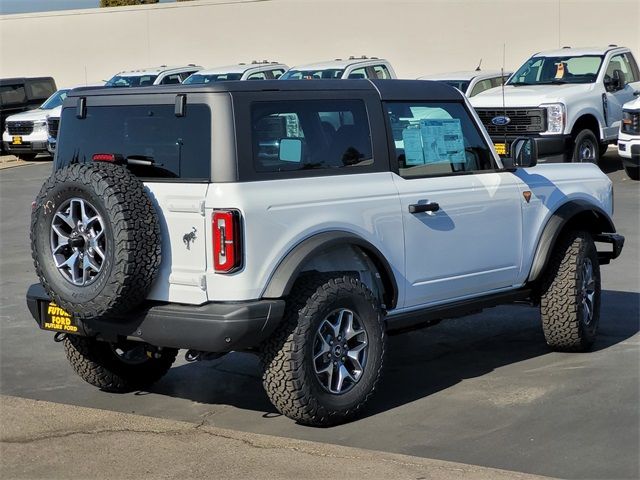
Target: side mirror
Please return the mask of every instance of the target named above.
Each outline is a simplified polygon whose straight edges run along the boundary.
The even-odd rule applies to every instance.
[[[633,95],[636,96],[640,96],[640,90],[636,90],[638,91],[634,91]]]
[[[300,163],[302,160],[302,140],[299,138],[284,138],[280,139],[279,146],[279,160],[285,162]]]
[[[538,157],[538,151],[536,142],[533,138],[523,137],[517,137],[511,144],[509,162],[512,166],[525,168],[537,165]]]
[[[618,91],[624,88],[625,84],[625,78],[624,74],[621,70],[617,69],[615,71],[614,69],[610,78],[605,78],[605,88],[609,91]]]

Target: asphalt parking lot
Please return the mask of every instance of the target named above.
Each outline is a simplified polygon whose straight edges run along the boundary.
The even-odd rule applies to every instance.
[[[80,380],[69,367],[60,344],[53,343],[53,335],[38,331],[25,306],[24,295],[28,285],[36,281],[31,261],[28,228],[31,202],[51,167],[47,160],[0,170],[0,394],[212,425],[224,428],[446,460],[564,478],[639,478],[640,374],[640,236],[638,218],[640,183],[628,180],[614,151],[609,151],[602,165],[615,184],[615,224],[627,240],[622,257],[603,269],[603,291],[600,335],[593,351],[585,354],[551,353],[545,345],[536,309],[519,306],[498,307],[470,317],[446,321],[432,328],[391,338],[385,378],[378,394],[359,420],[335,428],[315,429],[297,425],[274,411],[261,387],[257,361],[249,354],[233,353],[218,360],[188,364],[181,359],[164,378],[148,391],[120,395],[101,392]]]

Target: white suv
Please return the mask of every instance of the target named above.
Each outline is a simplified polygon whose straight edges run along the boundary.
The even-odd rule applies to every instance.
[[[508,79],[512,72],[488,71],[475,70],[473,71],[463,71],[428,75],[419,77],[418,80],[429,80],[440,81],[456,88],[468,97],[472,97],[486,90],[500,86]]]
[[[163,85],[180,84],[192,74],[202,69],[202,67],[192,64],[184,66],[174,66],[170,67],[163,65],[157,67],[127,71],[122,71],[115,75],[105,83],[105,87],[136,87],[158,85]]]
[[[358,57],[351,56],[347,59],[336,59],[332,61],[321,62],[296,66],[287,71],[280,79],[284,80],[319,79],[363,79],[367,78],[376,79],[393,79],[397,78],[392,66],[387,60],[371,57],[362,56]]]
[[[631,51],[627,48],[612,45],[604,48],[565,48],[533,54],[507,81],[504,88],[492,88],[470,99],[501,156],[508,155],[511,141],[518,136],[526,136],[535,139],[541,156],[551,156],[562,155],[565,161],[597,163],[609,144],[616,141],[622,118],[622,105],[633,99],[634,91],[640,89],[640,72]]]
[[[28,307],[41,329],[55,332],[77,374],[102,390],[123,392],[143,388],[167,373],[179,349],[188,349],[187,360],[214,358],[232,350],[260,354],[264,387],[273,404],[284,414],[306,425],[331,425],[352,417],[365,405],[377,387],[385,358],[387,334],[427,325],[503,303],[519,301],[539,306],[547,345],[556,350],[587,350],[595,340],[600,313],[601,266],[620,254],[625,238],[614,233],[612,183],[595,165],[536,165],[536,151],[533,139],[521,138],[512,143],[512,158],[501,161],[465,97],[458,90],[438,82],[410,80],[373,80],[289,82],[265,81],[136,89],[135,93],[84,89],[72,91],[63,106],[61,128],[52,176],[46,180],[33,206],[31,222],[32,257],[40,282],[27,291]]]
[[[243,80],[271,80],[280,78],[289,68],[287,65],[281,63],[264,60],[265,61],[252,61],[250,64],[244,63],[202,70],[195,73],[188,77],[183,83],[186,84],[202,84],[220,81]]]

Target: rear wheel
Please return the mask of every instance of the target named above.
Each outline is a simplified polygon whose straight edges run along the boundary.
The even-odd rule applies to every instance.
[[[640,167],[636,166],[625,166],[625,171],[628,177],[633,180],[637,181],[640,180]]]
[[[155,382],[165,375],[175,360],[177,353],[176,349],[155,349],[144,343],[127,341],[115,343],[99,341],[94,338],[71,335],[67,335],[64,342],[65,352],[69,361],[77,374],[88,383],[106,391],[122,393],[143,388]]]
[[[315,425],[330,425],[342,422],[354,416],[365,404],[374,392],[380,377],[385,349],[385,337],[380,306],[369,289],[351,276],[335,276],[319,274],[308,276],[298,282],[288,300],[283,326],[263,345],[262,360],[264,366],[263,383],[270,400],[280,412],[302,424]]]
[[[595,134],[590,129],[584,129],[577,134],[574,139],[574,144],[572,158],[572,162],[577,163],[592,163],[597,164],[600,156],[600,147],[599,142]]]
[[[564,351],[587,351],[595,341],[600,315],[600,295],[601,291],[599,266],[597,252],[591,236],[586,232],[575,231],[567,234],[558,241],[543,281],[541,300],[541,315],[543,331],[548,345],[555,350]]]

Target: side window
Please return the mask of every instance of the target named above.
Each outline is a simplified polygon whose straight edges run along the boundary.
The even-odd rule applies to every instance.
[[[194,73],[196,73],[197,70],[193,71],[190,71],[182,72],[179,74],[180,80],[180,82],[182,82],[187,78]]]
[[[626,79],[627,83],[635,82],[640,81],[640,72],[638,72],[638,67],[633,57],[630,53],[626,53],[623,55],[629,67],[629,77]]]
[[[505,75],[504,77],[500,76],[492,78],[491,81],[492,87],[497,87],[501,86],[508,80],[509,76]]]
[[[161,85],[179,84],[183,81],[182,80],[179,73],[175,73],[177,74],[171,74],[164,77],[161,81]]]
[[[11,105],[23,103],[27,101],[25,88],[24,84],[15,84],[13,85],[6,85],[0,86],[0,105]]]
[[[405,178],[491,170],[495,168],[491,151],[485,142],[473,120],[462,103],[419,103],[389,102],[384,105],[389,117],[400,175]]]
[[[632,69],[629,61],[626,54],[622,54],[614,56],[610,60],[605,74],[605,78],[613,78],[613,72],[618,70],[623,73],[624,79],[624,84],[637,81],[635,77],[635,73]]]
[[[492,88],[492,84],[491,79],[485,79],[487,80],[482,80],[477,83],[476,84],[473,88],[469,96],[472,97],[490,88]]]
[[[373,165],[371,140],[367,113],[363,100],[309,100],[307,101],[289,101],[255,102],[251,108],[253,160],[257,172],[271,172],[316,169],[330,169]]]
[[[257,72],[250,74],[247,78],[247,80],[263,80],[267,78],[265,72]]]
[[[366,67],[356,69],[351,72],[348,76],[348,79],[362,79],[367,78],[366,71]]]
[[[372,67],[375,73],[375,77],[373,78],[382,79],[390,79],[391,77],[390,73],[385,65],[376,65]]]
[[[284,74],[284,70],[280,69],[274,69],[276,70],[272,70],[271,73],[272,74],[274,79],[278,79],[280,77]]]

